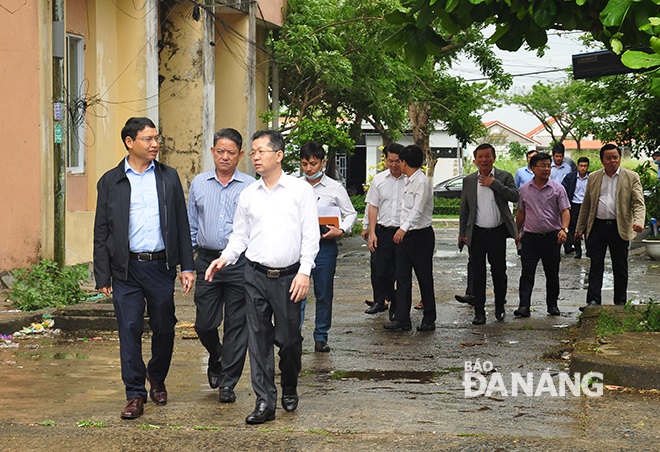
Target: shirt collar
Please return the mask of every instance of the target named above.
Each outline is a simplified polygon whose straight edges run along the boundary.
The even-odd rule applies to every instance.
[[[124,162],[124,167],[125,173],[131,172],[137,175],[141,175],[131,167],[128,161],[128,156],[126,156]],[[150,170],[154,169],[155,168],[155,164],[153,160],[152,160],[147,168],[145,169],[145,173]]]

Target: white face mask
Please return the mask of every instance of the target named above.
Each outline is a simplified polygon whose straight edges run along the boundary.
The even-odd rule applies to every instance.
[[[323,170],[321,169],[316,173],[310,176],[305,173],[304,175],[307,180],[315,180],[323,175]]]

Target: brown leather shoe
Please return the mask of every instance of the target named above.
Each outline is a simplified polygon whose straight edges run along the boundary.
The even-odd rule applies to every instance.
[[[121,419],[135,419],[139,417],[143,414],[144,410],[144,400],[141,395],[128,400],[128,404],[125,406],[121,412]]]
[[[165,405],[167,402],[167,391],[164,382],[157,383],[150,379],[150,389],[149,394],[152,401],[158,405]]]

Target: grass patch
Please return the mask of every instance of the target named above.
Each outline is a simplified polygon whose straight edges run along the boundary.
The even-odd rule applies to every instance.
[[[140,423],[142,424],[138,424],[136,427],[143,430],[156,430],[161,429],[161,427],[157,425],[146,423]]]
[[[218,431],[222,429],[220,427],[210,426],[202,426],[196,425],[192,427],[192,430],[203,431]]]
[[[37,425],[42,426],[55,426],[55,421],[51,420],[46,420],[42,422],[37,424]]]
[[[648,304],[642,305],[631,305],[630,302],[625,305],[622,313],[613,313],[601,308],[595,327],[596,332],[599,337],[621,334],[627,332],[660,332],[660,304],[651,299]]]
[[[305,432],[306,433],[310,434],[323,435],[328,435],[331,433],[324,429],[310,429]]]
[[[82,428],[101,428],[106,427],[106,422],[104,421],[97,421],[99,422],[88,420],[81,420],[76,423],[77,427]]]
[[[458,433],[457,436],[460,437],[485,437],[486,435],[482,433]]]
[[[524,325],[519,329],[522,330],[534,330],[535,328],[531,325]]]

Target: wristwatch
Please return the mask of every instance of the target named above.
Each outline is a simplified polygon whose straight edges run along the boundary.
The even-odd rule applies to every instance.
[[[567,234],[568,234],[569,230],[568,228],[563,228],[562,230]]]

